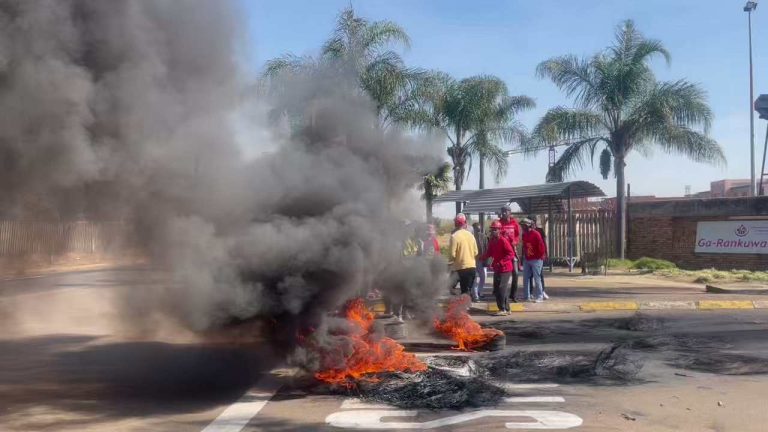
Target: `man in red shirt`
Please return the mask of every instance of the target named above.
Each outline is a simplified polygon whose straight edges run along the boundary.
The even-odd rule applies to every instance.
[[[523,242],[523,254],[525,258],[524,265],[524,285],[525,299],[533,299],[534,302],[539,303],[544,301],[541,278],[541,274],[546,253],[546,247],[542,238],[538,231],[532,228],[532,221],[528,219],[524,219],[521,223],[523,230],[522,240]],[[532,280],[534,287],[533,293],[531,293],[530,280]]]
[[[514,249],[507,237],[502,232],[502,225],[499,220],[495,220],[490,224],[491,234],[485,253],[481,257],[482,262],[488,260],[489,258],[493,260],[492,267],[494,271],[493,282],[493,290],[499,312],[495,315],[500,316],[509,315],[510,311],[509,304],[509,295],[510,277],[513,275],[515,254]]]
[[[515,253],[511,278],[512,279],[511,292],[510,298],[513,302],[517,302],[518,278],[518,273],[522,270],[517,253],[517,249],[520,239],[520,235],[521,231],[520,226],[516,220],[512,216],[511,206],[506,204],[500,208],[500,217],[499,221],[501,225],[501,232],[507,237],[511,244]]]
[[[519,224],[512,216],[511,206],[507,204],[501,207],[499,221],[501,225],[501,229],[505,235],[507,235],[514,248],[519,244],[521,229]]]

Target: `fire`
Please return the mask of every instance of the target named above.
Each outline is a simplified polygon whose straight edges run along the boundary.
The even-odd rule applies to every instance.
[[[352,387],[356,381],[365,381],[374,382],[378,380],[373,374],[384,372],[402,372],[406,371],[415,372],[426,370],[427,366],[412,354],[405,352],[405,348],[394,340],[389,338],[376,336],[373,332],[374,315],[366,306],[362,298],[350,300],[345,306],[343,314],[350,324],[351,330],[346,336],[349,340],[350,344],[347,350],[339,348],[321,352],[321,365],[323,369],[315,373],[315,377],[319,380],[332,384]]]
[[[467,311],[470,299],[467,295],[462,295],[451,301],[448,306],[443,320],[435,319],[434,325],[437,330],[456,342],[458,345],[456,349],[464,351],[471,351],[487,344],[504,333],[495,329],[484,329],[475,321],[470,317]]]

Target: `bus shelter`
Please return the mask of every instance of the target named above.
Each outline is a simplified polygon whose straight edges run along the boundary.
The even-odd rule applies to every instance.
[[[594,197],[602,197],[606,194],[597,186],[587,181],[575,181],[571,182],[550,183],[535,185],[505,188],[494,188],[490,189],[449,191],[436,198],[434,202],[460,202],[463,213],[499,213],[500,208],[506,204],[516,203],[525,214],[548,214],[548,228],[547,245],[551,251],[552,245],[552,225],[553,215],[557,213],[563,213],[567,215],[567,262],[571,272],[576,261],[574,254],[573,200]]]

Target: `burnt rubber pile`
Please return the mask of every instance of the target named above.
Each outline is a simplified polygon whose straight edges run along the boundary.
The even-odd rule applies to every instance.
[[[362,398],[368,400],[385,403],[402,408],[453,409],[472,407],[492,406],[497,405],[506,394],[505,390],[480,376],[473,376],[467,377],[457,376],[448,371],[431,367],[426,371],[413,374],[401,373],[383,377],[379,383],[366,383],[360,386],[359,391]]]
[[[734,375],[759,374],[768,373],[768,359],[730,351],[734,348],[723,337],[699,337],[694,334],[669,334],[664,320],[639,314],[629,318],[613,319],[596,319],[568,326],[561,323],[546,323],[533,328],[530,323],[494,323],[505,332],[511,346],[500,351],[459,355],[433,355],[424,360],[427,369],[420,371],[379,374],[372,380],[359,381],[355,386],[343,388],[325,387],[323,392],[357,397],[370,402],[386,404],[405,409],[455,409],[496,406],[508,395],[505,383],[547,383],[600,386],[635,385],[662,380],[675,375],[674,369]],[[569,350],[541,349],[540,342],[549,342],[563,336],[570,344],[588,338],[598,344],[585,344]],[[534,339],[536,345],[526,347],[521,339]]]

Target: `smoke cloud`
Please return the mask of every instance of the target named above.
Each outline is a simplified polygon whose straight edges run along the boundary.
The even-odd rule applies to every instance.
[[[291,90],[270,98],[255,92],[238,65],[243,25],[234,2],[199,0],[180,2],[150,1],[0,0],[0,177],[6,197],[0,210],[3,217],[29,217],[30,200],[45,204],[37,208],[56,215],[83,214],[96,219],[122,219],[133,225],[137,240],[158,267],[170,270],[172,281],[163,291],[134,290],[121,300],[128,318],[140,322],[159,312],[194,330],[205,330],[237,320],[271,317],[275,337],[293,340],[297,329],[315,325],[346,299],[375,287],[409,303],[415,311],[428,311],[438,289],[445,287],[445,262],[418,258],[402,260],[402,241],[411,233],[402,220],[414,216],[401,210],[414,202],[414,184],[439,162],[432,145],[394,130],[379,131],[370,101],[352,89],[355,80],[331,72],[294,77]],[[304,110],[304,121],[290,134],[257,132],[246,136],[279,137],[253,146],[270,150],[256,157],[246,157],[236,138],[247,107],[256,104],[276,112],[287,107]]]

